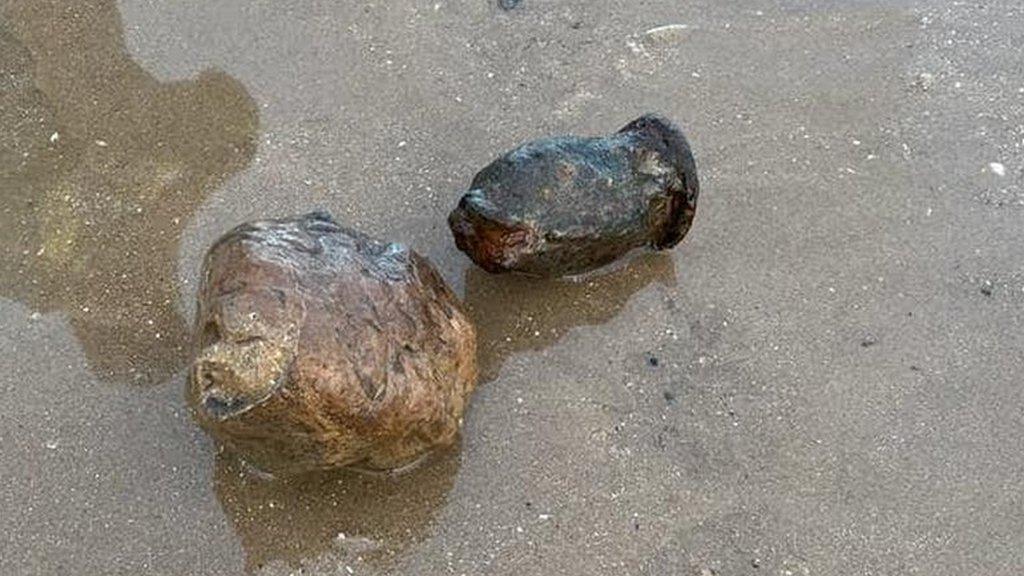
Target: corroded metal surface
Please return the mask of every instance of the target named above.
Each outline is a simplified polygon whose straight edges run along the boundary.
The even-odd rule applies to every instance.
[[[647,114],[631,122],[614,135],[598,138],[563,136],[529,142],[501,156],[478,173],[448,221],[459,248],[490,273],[512,271],[541,276],[576,274],[598,268],[643,245],[660,250],[676,246],[689,230],[695,213],[699,187],[694,159],[684,133],[669,120]]]
[[[325,213],[312,213],[299,218],[248,223],[229,232],[211,248],[204,265],[196,327],[199,350],[191,371],[188,395],[196,419],[205,430],[259,468],[276,472],[294,472],[352,465],[372,469],[391,469],[408,465],[433,448],[454,442],[465,406],[476,379],[475,330],[452,293],[427,260],[401,245],[382,243],[339,225]]]

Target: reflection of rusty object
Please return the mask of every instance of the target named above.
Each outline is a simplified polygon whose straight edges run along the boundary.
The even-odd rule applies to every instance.
[[[295,472],[353,465],[371,469],[390,469],[408,465],[433,448],[454,442],[467,398],[476,382],[475,330],[455,297],[427,260],[400,245],[382,243],[338,225],[326,214],[314,213],[295,219],[265,221],[239,226],[212,246],[204,265],[197,317],[199,353],[191,372],[189,398],[197,420],[207,431],[261,469],[277,472]]]
[[[511,275],[495,276],[474,267],[467,268],[465,275],[465,303],[479,334],[478,362],[481,382],[489,382],[497,377],[506,359],[519,352],[543,350],[555,344],[576,327],[603,324],[615,318],[632,297],[653,285],[675,286],[674,260],[666,253],[651,253],[623,262],[622,266],[614,265],[614,270],[582,280],[545,278],[541,279]]]
[[[634,121],[615,134],[604,138],[559,137],[529,142],[504,155],[476,174],[470,189],[448,219],[458,247],[489,272],[513,271],[542,276],[574,274],[596,269],[643,245],[659,250],[674,247],[687,233],[694,217],[699,188],[694,159],[684,134],[670,121],[649,114]]]
[[[317,564],[319,559],[350,564],[357,567],[376,566],[384,566],[411,543],[425,537],[451,488],[459,468],[458,451],[446,448],[430,456],[420,467],[403,474],[372,475],[349,470],[318,472],[276,479],[260,479],[230,454],[218,455],[214,474],[214,489],[225,515],[236,531],[246,557],[245,564],[248,572],[296,573],[294,569]]]

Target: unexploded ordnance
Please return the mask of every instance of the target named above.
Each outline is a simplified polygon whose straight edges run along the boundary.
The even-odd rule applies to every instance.
[[[659,250],[671,248],[680,242],[692,224],[700,191],[693,154],[683,132],[669,120],[652,114],[634,120],[612,136],[598,137],[561,136],[529,142],[501,156],[476,175],[468,191],[448,218],[458,248],[490,273],[512,271],[541,276],[574,275],[598,268],[643,245]]]
[[[383,243],[339,225],[328,214],[316,212],[297,218],[254,222],[237,227],[213,244],[204,263],[197,310],[197,355],[191,369],[188,398],[197,422],[214,437],[261,470],[288,473],[351,466],[385,471],[411,464],[433,448],[454,442],[465,406],[476,381],[475,329],[452,292],[427,260],[401,245]]]

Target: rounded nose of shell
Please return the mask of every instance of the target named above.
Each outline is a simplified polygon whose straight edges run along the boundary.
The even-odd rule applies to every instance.
[[[219,420],[227,418],[243,410],[246,404],[245,400],[231,393],[232,384],[238,377],[230,367],[215,360],[201,358],[195,362],[193,369],[193,388],[196,393],[197,408],[203,411],[208,417]]]
[[[292,357],[288,351],[261,338],[245,342],[218,343],[206,348],[195,361],[192,367],[190,387],[192,402],[196,409],[211,419],[222,420],[237,416],[258,406],[271,397],[282,383]]]
[[[224,420],[244,413],[255,405],[253,395],[243,373],[236,370],[229,362],[216,358],[200,357],[193,366],[193,391],[197,408],[209,418],[216,420]]]

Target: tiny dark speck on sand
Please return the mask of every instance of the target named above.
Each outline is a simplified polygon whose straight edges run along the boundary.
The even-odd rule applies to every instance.
[[[653,367],[657,367],[659,365],[659,361],[657,357],[656,357],[651,356],[648,360],[649,365]]]
[[[675,402],[675,396],[672,392],[668,391],[665,391],[663,395],[667,403],[671,404]]]
[[[879,342],[873,338],[865,338],[865,339],[861,341],[861,347],[866,348],[876,345]]]
[[[988,286],[984,286],[980,288],[980,292],[985,296],[987,297],[991,297],[993,293],[992,287]]]

